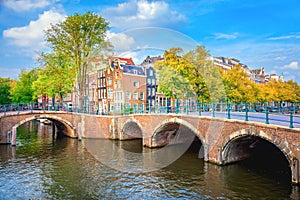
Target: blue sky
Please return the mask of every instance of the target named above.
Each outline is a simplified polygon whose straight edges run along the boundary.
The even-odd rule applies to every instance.
[[[197,45],[204,45],[211,55],[237,58],[252,69],[264,67],[267,73],[283,74],[286,80],[292,79],[300,83],[300,0],[269,0],[257,1],[235,0],[191,0],[187,1],[181,0],[174,1],[168,0],[155,1],[145,0],[98,0],[0,0],[0,29],[1,33],[0,42],[0,77],[16,78],[22,69],[30,69],[37,66],[35,59],[38,52],[45,50],[45,45],[43,41],[43,29],[47,29],[50,23],[57,23],[69,15],[91,11],[99,14],[109,21],[111,26],[108,36],[118,49],[118,54],[128,57],[132,57],[137,63],[141,61],[143,56],[147,54],[162,54],[163,50],[175,46],[186,47],[186,50],[193,48]]]

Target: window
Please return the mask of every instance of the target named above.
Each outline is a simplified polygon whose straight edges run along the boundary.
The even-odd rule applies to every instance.
[[[138,94],[139,93],[135,92],[133,94],[133,99],[138,100]]]
[[[103,90],[103,98],[106,99],[106,90]]]
[[[149,77],[147,80],[147,84],[150,85],[151,83],[151,79]]]
[[[144,98],[144,92],[140,92],[140,100],[143,100]]]
[[[126,91],[126,99],[130,99],[130,92],[128,91]]]
[[[121,80],[118,80],[117,83],[117,88],[121,88],[122,84]]]
[[[133,73],[136,74],[137,74],[137,70],[133,70]]]
[[[113,96],[113,91],[110,87],[108,90],[108,98],[112,98]]]
[[[151,96],[151,88],[147,88],[147,96]]]
[[[112,85],[112,77],[108,77],[107,80],[107,85],[110,85],[108,86]]]
[[[144,110],[144,103],[140,104],[140,109],[143,110]]]
[[[136,89],[137,88],[139,87],[139,82],[135,81],[134,80],[133,85]]]
[[[155,95],[156,93],[156,92],[155,88],[152,88],[152,95]]]
[[[155,79],[152,79],[152,85],[155,85]]]
[[[153,71],[154,70],[150,69],[149,74],[151,76],[153,76]]]

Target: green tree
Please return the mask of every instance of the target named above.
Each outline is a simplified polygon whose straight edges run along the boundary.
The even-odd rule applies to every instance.
[[[36,98],[42,95],[46,95],[52,97],[58,96],[60,100],[61,105],[63,101],[63,97],[67,94],[72,92],[74,85],[76,76],[74,64],[64,57],[66,55],[50,53],[48,54],[44,54],[42,59],[43,61],[44,68],[38,72],[38,79],[33,83],[34,95]]]
[[[109,46],[105,39],[106,39],[106,33],[109,27],[105,19],[98,15],[90,12],[81,15],[77,13],[72,16],[67,17],[66,20],[58,24],[52,25],[51,28],[46,31],[46,40],[50,47],[56,52],[67,55],[63,58],[72,60],[72,63],[74,63],[76,74],[78,93],[80,100],[79,105],[83,106],[84,102],[84,98],[86,85],[85,82],[87,77],[88,63],[90,58],[100,51],[108,47]]]
[[[180,74],[172,68],[171,68],[161,61],[155,63],[155,68],[157,71],[159,75],[158,80],[158,92],[162,92],[166,97],[176,99],[181,99],[188,98],[195,95],[187,80]]]
[[[37,100],[38,99],[34,98],[33,91],[34,93],[32,86],[33,82],[37,80],[37,77],[38,69],[33,69],[29,71],[23,70],[22,70],[16,83],[15,87],[11,89],[12,101],[14,103],[27,103],[32,102]]]
[[[203,46],[199,46],[194,50],[190,51],[184,55],[182,48],[171,48],[169,51],[165,51],[164,55],[165,61],[163,61],[163,65],[167,66],[173,69],[185,79],[189,86],[194,92],[198,100],[205,102],[214,101],[219,101],[226,96],[223,87],[221,76],[218,69],[214,66],[212,61],[209,59],[210,55]]]
[[[11,82],[9,78],[0,78],[0,105],[9,104],[11,103],[10,90],[11,86],[10,84]]]

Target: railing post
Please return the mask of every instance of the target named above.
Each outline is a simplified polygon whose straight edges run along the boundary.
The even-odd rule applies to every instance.
[[[231,109],[231,104],[229,102],[227,105],[227,118],[230,119],[231,119],[230,113]]]
[[[212,111],[212,117],[215,117],[215,106],[214,102],[211,103]]]
[[[248,121],[248,109],[249,111],[248,107],[248,103],[246,103],[245,106],[246,115],[245,116],[245,121]]]
[[[266,124],[269,124],[269,115],[268,106],[265,106],[266,114]]]
[[[289,128],[294,128],[293,125],[293,112],[291,107],[290,110],[290,123]]]
[[[165,109],[166,109],[165,113],[168,114],[168,102],[166,97],[166,105]]]
[[[197,101],[198,115],[201,116],[201,102],[199,101]]]
[[[179,112],[179,103],[177,98],[175,101],[175,113],[178,114]]]
[[[188,100],[186,100],[186,114],[187,116],[189,112],[188,109]]]

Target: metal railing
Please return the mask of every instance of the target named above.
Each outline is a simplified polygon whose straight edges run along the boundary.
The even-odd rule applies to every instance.
[[[99,110],[99,107],[89,105],[80,109],[76,104],[71,107],[57,105],[51,106],[46,106],[46,104],[36,103],[24,103],[4,105],[0,105],[0,116],[6,116],[8,113],[13,114],[19,114],[23,111],[33,112],[35,110],[49,111],[72,112],[99,115],[119,115],[142,114],[175,114],[182,115],[205,116],[230,119],[235,119],[247,121],[260,122],[262,123],[286,126],[290,128],[300,128],[300,109],[298,103],[288,107],[273,106],[269,106],[266,104],[241,104],[219,103],[203,103],[199,102],[195,105],[173,106],[153,106],[146,109],[139,109],[136,107],[123,106],[119,111],[115,109],[104,111]]]

